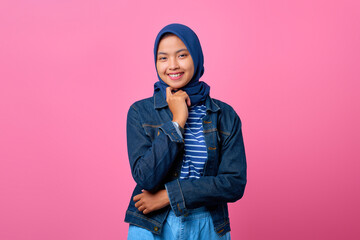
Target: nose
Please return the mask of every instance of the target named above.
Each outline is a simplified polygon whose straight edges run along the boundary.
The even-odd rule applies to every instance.
[[[178,62],[176,58],[170,58],[169,61],[169,70],[173,70],[179,68],[179,66]]]

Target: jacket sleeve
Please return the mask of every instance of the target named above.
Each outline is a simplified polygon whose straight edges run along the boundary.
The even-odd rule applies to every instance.
[[[176,180],[169,182],[165,185],[169,198],[171,206],[177,217],[187,213],[187,209],[191,209],[203,206],[208,206],[218,204],[221,202],[235,202],[243,196],[247,180],[246,171],[247,168],[240,118],[236,115],[233,126],[229,135],[224,141],[220,151],[220,162],[217,176],[203,176],[198,179]]]
[[[164,183],[163,180],[171,167],[178,153],[183,150],[184,144],[182,138],[177,132],[173,123],[169,121],[159,126],[156,130],[155,138],[151,139],[146,133],[144,128],[143,128],[139,114],[134,105],[132,105],[129,110],[127,118],[127,143],[129,160],[133,178],[138,185],[144,189],[150,191],[154,191],[159,185]]]

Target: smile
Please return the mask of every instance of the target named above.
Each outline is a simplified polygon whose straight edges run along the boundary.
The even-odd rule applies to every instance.
[[[169,74],[167,75],[171,78],[169,79],[176,80],[180,78],[181,78],[181,76],[185,73],[175,73],[173,74]]]
[[[168,75],[172,77],[176,77],[180,76],[180,72],[179,74],[170,74]]]

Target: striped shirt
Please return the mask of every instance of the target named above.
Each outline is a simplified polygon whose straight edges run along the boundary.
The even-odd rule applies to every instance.
[[[199,178],[202,176],[206,160],[207,160],[207,150],[203,130],[202,119],[206,114],[206,109],[205,105],[196,105],[189,108],[189,113],[187,121],[184,128],[184,133],[185,149],[181,171],[180,176],[180,180],[185,179],[192,179]]]

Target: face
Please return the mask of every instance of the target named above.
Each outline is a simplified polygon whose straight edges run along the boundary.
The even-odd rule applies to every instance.
[[[192,78],[194,74],[194,66],[192,58],[184,43],[175,35],[171,35],[163,38],[159,43],[158,48],[156,65],[157,71],[160,77],[166,84],[175,89],[179,89],[185,86],[189,83]]]

